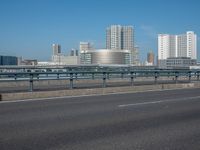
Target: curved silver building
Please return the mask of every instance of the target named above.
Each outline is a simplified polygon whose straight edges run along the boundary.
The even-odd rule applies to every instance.
[[[103,49],[98,49],[100,50],[95,50],[81,51],[81,63],[84,64],[130,64],[130,51],[128,50],[119,50]]]

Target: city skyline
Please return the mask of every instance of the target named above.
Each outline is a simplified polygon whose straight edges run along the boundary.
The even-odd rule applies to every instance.
[[[49,60],[51,57],[51,45],[54,43],[59,43],[62,47],[62,51],[65,53],[69,52],[73,47],[78,49],[80,41],[87,41],[93,43],[96,48],[106,48],[105,29],[109,26],[115,24],[126,25],[130,25],[134,27],[135,41],[135,45],[140,46],[140,52],[141,60],[145,61],[147,53],[151,48],[156,55],[157,53],[157,34],[178,34],[193,30],[197,35],[200,35],[200,22],[197,17],[200,12],[198,8],[200,6],[200,2],[194,0],[189,2],[185,1],[173,1],[173,5],[171,5],[172,0],[169,0],[168,3],[163,3],[162,0],[154,0],[150,2],[145,0],[139,1],[134,1],[128,0],[125,2],[121,1],[117,2],[113,0],[107,1],[104,0],[95,2],[95,3],[91,0],[82,1],[80,0],[66,2],[62,0],[58,2],[54,0],[44,1],[29,1],[21,0],[17,1],[7,0],[2,0],[0,7],[0,15],[1,19],[0,30],[0,54],[21,56],[32,59],[37,58],[40,60]],[[199,37],[196,42],[199,42]]]

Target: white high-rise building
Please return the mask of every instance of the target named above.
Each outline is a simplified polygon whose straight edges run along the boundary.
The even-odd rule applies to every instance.
[[[176,37],[175,35],[163,34],[159,34],[158,37],[158,59],[166,59],[170,57],[176,57]]]
[[[169,55],[169,46],[170,44],[169,39],[169,35],[167,34],[159,34],[158,37],[158,58],[159,60],[163,59],[167,59]]]
[[[132,26],[122,26],[122,31],[121,35],[122,33],[121,38],[121,48],[123,49],[130,50],[134,49],[134,35],[133,31],[134,33],[133,28]]]
[[[197,35],[192,31],[188,31],[187,34],[187,56],[192,58],[193,59],[197,59]]]
[[[158,60],[163,60],[168,58],[177,57],[187,57],[193,59],[197,59],[197,44],[196,42],[197,38],[196,34],[192,31],[188,31],[186,34],[178,35],[160,34],[158,36]]]
[[[61,46],[58,44],[52,44],[53,54],[53,55],[57,55],[61,54]]]
[[[135,55],[139,52],[135,53],[134,44],[134,33],[133,26],[126,26],[116,25],[112,25],[106,29],[106,47],[107,49],[116,50],[130,50],[131,52],[131,57],[130,59],[132,64],[135,64],[135,58],[138,58],[138,54],[136,57]]]
[[[122,27],[119,25],[112,25],[111,27],[107,28],[106,33],[106,48],[109,49],[116,49],[121,50],[122,48],[121,43],[122,45],[121,37],[122,39],[122,33],[121,35],[122,31]]]
[[[115,49],[122,50],[133,50],[134,48],[134,39],[133,26],[126,26],[116,25],[112,25],[106,29],[106,48],[109,49],[113,49],[117,50]]]
[[[177,35],[176,37],[176,41],[177,45],[176,43],[176,50],[175,48],[176,53],[176,57],[187,57],[187,35],[185,34],[181,35]]]

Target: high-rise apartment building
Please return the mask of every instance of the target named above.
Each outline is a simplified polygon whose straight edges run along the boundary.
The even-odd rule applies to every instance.
[[[122,26],[121,45],[122,49],[129,50],[135,49],[134,48],[134,38],[133,27],[131,26]]]
[[[188,57],[192,59],[197,59],[197,36],[193,31],[189,31],[185,34],[181,35],[177,35],[177,50],[176,48],[177,53],[177,57]]]
[[[193,59],[197,59],[197,44],[196,42],[197,38],[196,34],[192,31],[188,31],[186,34],[178,35],[160,34],[158,36],[158,60],[161,60],[174,57],[187,57]]]
[[[177,35],[176,38],[176,43],[178,43],[174,45],[176,45],[176,47],[174,51],[177,53],[173,56],[176,57],[187,57],[187,35],[185,34],[181,35]]]
[[[159,35],[158,36],[158,57],[159,61],[161,59],[166,59],[172,57],[176,57],[177,53],[176,52],[176,36],[174,35],[165,34],[161,34]]]
[[[92,45],[88,42],[80,42],[80,51],[92,50],[90,49],[92,49]]]
[[[138,58],[138,56],[134,56],[139,53],[135,53],[134,42],[134,33],[133,26],[126,26],[116,25],[112,25],[106,29],[106,47],[107,49],[116,50],[129,50],[131,51],[131,55],[130,56],[131,64],[135,64],[135,58]]]
[[[197,36],[193,31],[189,31],[188,33],[187,31],[187,56],[191,57],[193,59],[197,59]]]
[[[122,46],[122,27],[119,25],[112,25],[111,27],[107,28],[106,33],[106,48],[109,49],[116,49],[120,50],[123,49]]]
[[[106,48],[109,49],[127,50],[133,50],[134,48],[134,39],[133,26],[124,26],[116,25],[112,25],[106,29]]]
[[[61,54],[61,46],[58,44],[53,44],[52,47],[53,51],[53,55],[57,55]]]
[[[184,34],[178,35],[160,34],[158,36],[158,63],[159,67],[166,68],[164,67],[185,67],[189,65],[195,65],[195,63],[197,59],[197,36],[193,31],[189,31]]]

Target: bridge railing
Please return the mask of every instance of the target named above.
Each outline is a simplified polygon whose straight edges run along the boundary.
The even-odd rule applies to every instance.
[[[146,70],[135,69],[127,68],[123,70],[124,69],[118,69],[121,71],[117,71],[117,69],[105,69],[105,70],[93,69],[85,71],[81,70],[75,71],[69,69],[63,70],[57,70],[54,68],[55,70],[48,71],[42,72],[44,71],[36,71],[36,70],[29,72],[30,71],[10,72],[0,72],[0,82],[25,81],[29,82],[29,91],[33,91],[34,89],[34,83],[35,81],[48,80],[70,80],[69,85],[70,89],[73,89],[73,84],[74,80],[80,80],[91,79],[93,80],[98,79],[102,79],[102,87],[105,88],[106,86],[106,80],[109,79],[121,78],[122,79],[130,79],[130,85],[134,86],[134,80],[135,78],[144,77],[150,77],[154,78],[154,81],[156,85],[159,78],[160,77],[173,77],[175,84],[178,80],[178,78],[183,77],[188,78],[188,81],[191,81],[192,78],[196,78],[199,82],[200,70],[165,70],[153,69],[149,70],[145,69]]]

